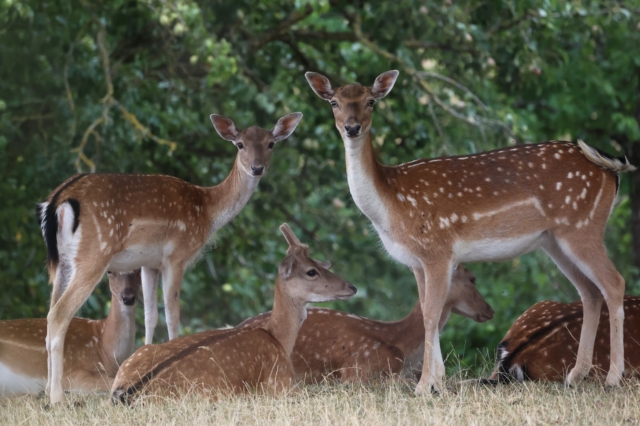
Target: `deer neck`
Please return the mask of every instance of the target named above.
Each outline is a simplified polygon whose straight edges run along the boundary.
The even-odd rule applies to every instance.
[[[109,377],[114,377],[119,367],[135,350],[135,306],[125,306],[116,295],[112,295],[110,312],[106,319],[99,321],[97,325],[98,329],[94,338],[98,338],[99,351],[102,356],[102,362]]]
[[[399,349],[406,355],[413,353],[424,341],[425,332],[423,316],[420,306],[420,302],[418,302],[407,316],[401,320],[390,324],[389,334],[392,338],[391,344]]]
[[[384,166],[377,161],[374,154],[370,133],[366,132],[361,137],[354,139],[344,136],[346,166],[348,183],[351,194],[357,206],[372,222],[378,231],[383,230],[389,232],[389,213],[385,203],[389,185],[384,172]]]
[[[272,334],[279,342],[290,358],[300,328],[303,322],[306,318],[306,302],[297,299],[287,294],[282,288],[279,282],[280,278],[278,276],[274,294],[274,300],[272,313],[264,328]]]
[[[236,156],[236,160],[230,174],[223,182],[216,186],[207,188],[208,196],[209,215],[211,226],[211,235],[225,225],[237,215],[245,206],[260,181],[260,177],[252,177],[243,171]]]

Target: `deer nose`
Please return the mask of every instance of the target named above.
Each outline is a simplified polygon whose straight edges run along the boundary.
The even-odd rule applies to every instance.
[[[131,306],[135,305],[136,300],[136,296],[135,295],[131,295],[123,294],[121,297],[123,302],[125,306]]]
[[[357,288],[352,284],[348,283],[347,285],[349,289],[354,293],[352,294],[356,294],[357,292]]]
[[[359,133],[362,125],[358,124],[354,126],[345,125],[345,129],[347,133],[348,136],[353,137],[357,136]]]
[[[264,170],[264,166],[260,166],[258,167],[252,165],[251,168],[252,172],[254,176],[258,176],[262,175]]]

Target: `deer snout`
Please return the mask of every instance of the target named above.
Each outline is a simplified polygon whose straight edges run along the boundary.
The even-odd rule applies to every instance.
[[[125,306],[134,306],[136,302],[136,294],[130,293],[123,293],[122,295],[121,293],[121,298]]]
[[[494,312],[491,306],[487,304],[485,308],[477,315],[476,320],[476,321],[480,323],[485,322],[493,318],[494,314]]]
[[[263,166],[256,166],[252,165],[251,168],[252,174],[255,176],[260,176],[264,173],[265,167]]]
[[[361,129],[361,125],[360,124],[348,125],[350,124],[345,124],[345,130],[348,136],[351,137],[355,137],[359,135]]]

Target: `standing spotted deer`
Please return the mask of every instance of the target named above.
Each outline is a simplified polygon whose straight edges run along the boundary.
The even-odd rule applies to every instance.
[[[582,379],[589,371],[601,303],[605,300],[611,313],[611,364],[606,382],[610,386],[618,385],[624,372],[623,353],[623,298],[625,282],[607,257],[603,241],[604,230],[618,190],[619,173],[636,169],[625,160],[610,158],[584,143],[554,142],[518,146],[471,155],[418,160],[396,166],[381,165],[375,158],[370,134],[374,104],[390,92],[398,76],[398,71],[389,71],[378,76],[372,87],[350,84],[334,89],[328,79],[320,74],[309,72],[305,76],[316,95],[331,103],[337,128],[344,141],[348,184],[355,203],[371,221],[387,251],[397,260],[414,269],[424,315],[425,345],[423,372],[415,392],[421,394],[442,390],[442,378],[434,368],[440,355],[438,324],[450,284],[453,267],[461,262],[500,261],[510,259],[541,247],[577,288],[585,307],[581,339],[576,365],[566,379],[569,386]]]
[[[142,279],[145,308],[146,342],[151,343],[157,320],[157,277],[161,272],[169,339],[178,336],[180,290],[184,271],[198,256],[202,249],[218,230],[236,216],[248,201],[268,167],[275,143],[288,137],[294,131],[302,116],[301,112],[283,116],[270,131],[254,126],[239,131],[231,119],[211,114],[212,123],[221,137],[234,143],[238,150],[231,173],[220,185],[212,187],[200,187],[170,176],[158,175],[98,174],[77,175],[69,179],[50,194],[46,201],[38,206],[38,216],[48,251],[47,265],[53,286],[50,310],[47,319],[48,387],[52,404],[64,400],[61,384],[64,340],[69,320],[89,296],[106,270],[126,272],[142,267]]]
[[[419,301],[409,315],[400,321],[392,322],[377,321],[330,309],[313,307],[307,308],[308,317],[301,327],[291,356],[296,378],[311,383],[319,382],[328,377],[346,381],[360,380],[364,381],[375,380],[388,376],[401,376],[412,377],[416,367],[422,363],[424,348],[424,323]],[[458,265],[453,274],[451,287],[438,327],[441,332],[452,312],[473,319],[478,322],[485,322],[493,317],[493,311],[476,289],[475,276],[462,265]],[[246,320],[237,327],[241,328],[263,326],[271,317],[271,311]],[[438,366],[444,373],[444,363]]]
[[[308,247],[300,242],[287,224],[283,224],[280,229],[289,245],[286,255],[279,266],[276,280],[272,315],[269,321],[256,328],[214,330],[183,337],[158,345],[147,345],[139,349],[122,365],[113,384],[112,395],[114,401],[132,403],[142,394],[160,396],[180,396],[189,392],[202,392],[215,398],[217,392],[230,393],[245,393],[252,390],[274,394],[285,392],[294,384],[294,373],[290,358],[298,331],[306,316],[305,303],[347,299],[356,293],[356,288],[328,270],[329,263],[312,259],[309,255]]]
[[[488,379],[482,381],[491,383],[529,380],[540,381],[562,381],[570,369],[575,365],[578,342],[580,338],[583,314],[582,302],[564,303],[545,301],[535,304],[521,315],[510,328],[498,347],[498,359],[496,369]],[[625,375],[640,377],[640,297],[625,296],[623,302],[625,316],[624,329]],[[610,364],[609,325],[609,311],[603,305],[600,315],[592,363],[594,367],[590,375],[599,376],[608,369]]]
[[[66,337],[64,351],[64,367],[62,384],[65,391],[76,392],[109,391],[120,364],[135,351],[135,303],[141,288],[140,270],[128,274],[118,274],[109,272],[109,286],[111,293],[111,306],[107,318],[100,320],[94,320],[72,317]],[[45,344],[47,322],[45,318],[0,320],[0,397],[40,392],[45,389],[47,374],[47,354]]]

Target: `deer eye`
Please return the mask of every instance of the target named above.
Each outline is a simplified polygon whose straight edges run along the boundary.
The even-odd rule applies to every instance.
[[[270,149],[273,149],[274,145],[274,142],[270,142],[268,145],[269,150]]]
[[[330,101],[331,106],[334,108],[336,108],[338,105],[339,104],[335,101]]]
[[[477,284],[476,283],[476,278],[474,277],[475,278],[471,278],[470,280],[473,285]]]
[[[367,106],[372,107],[373,107],[376,101],[373,99],[372,99],[367,102]]]
[[[310,277],[314,277],[314,276],[318,275],[318,272],[314,269],[312,269],[308,271],[307,270],[306,275]]]
[[[239,150],[242,150],[244,147],[244,145],[240,142],[239,141],[236,145]]]

